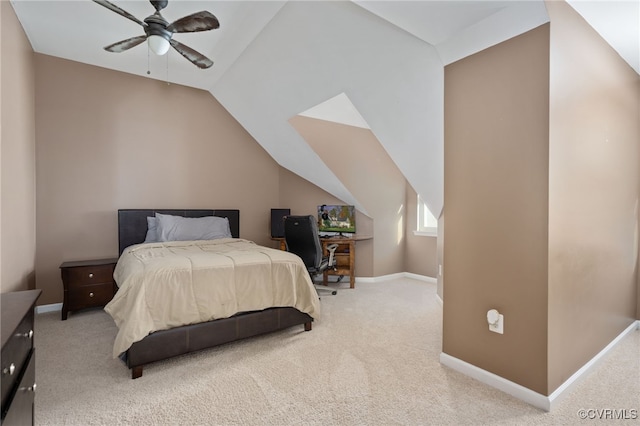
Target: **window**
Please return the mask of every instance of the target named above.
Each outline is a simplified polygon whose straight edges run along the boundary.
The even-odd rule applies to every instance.
[[[418,194],[417,199],[417,227],[414,233],[416,235],[433,236],[437,236],[437,220],[427,207],[426,203],[425,203]]]

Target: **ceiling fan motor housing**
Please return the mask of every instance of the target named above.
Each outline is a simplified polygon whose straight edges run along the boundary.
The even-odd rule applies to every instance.
[[[147,24],[144,28],[146,35],[149,36],[154,35],[159,36],[169,41],[173,33],[167,29],[168,23],[163,17],[157,13],[148,17],[143,21]]]

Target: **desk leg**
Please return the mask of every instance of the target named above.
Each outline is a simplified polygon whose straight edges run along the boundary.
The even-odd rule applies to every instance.
[[[350,287],[351,289],[355,288],[355,242],[351,241],[349,245],[349,249],[350,253],[349,261],[350,265],[349,264],[350,276]]]
[[[323,273],[323,285],[326,286],[328,285],[328,273],[329,272],[325,271]]]

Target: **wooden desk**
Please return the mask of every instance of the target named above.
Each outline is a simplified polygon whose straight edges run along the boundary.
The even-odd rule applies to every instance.
[[[327,246],[331,244],[339,244],[335,252],[336,264],[336,270],[330,269],[324,271],[323,276],[323,285],[328,285],[328,276],[344,276],[349,275],[350,279],[350,288],[355,288],[355,245],[356,239],[349,237],[329,237],[320,239],[323,249],[324,256],[329,256]],[[271,238],[279,243],[281,250],[286,250],[286,244],[284,238]]]
[[[338,276],[342,276],[349,275],[350,279],[350,288],[355,288],[355,238],[335,237],[331,237],[329,238],[321,238],[321,243],[323,247],[323,255],[328,256],[329,254],[326,247],[331,244],[338,244],[338,247],[335,252],[336,264],[336,270],[328,269],[323,272],[323,284],[327,285],[329,275]]]

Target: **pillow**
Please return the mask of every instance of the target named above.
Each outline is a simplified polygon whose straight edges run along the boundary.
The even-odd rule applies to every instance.
[[[148,228],[146,236],[144,243],[151,243],[158,242],[157,227],[157,221],[158,221],[156,217],[147,217],[147,222]]]
[[[232,237],[228,219],[214,216],[208,216],[196,218],[189,218],[178,216],[166,215],[157,213],[157,237],[158,241],[179,241],[202,240],[208,240]]]

